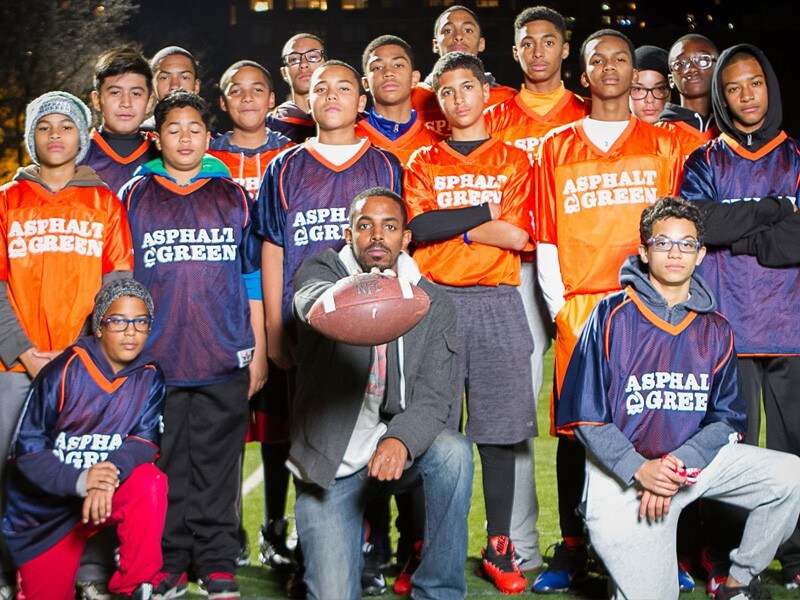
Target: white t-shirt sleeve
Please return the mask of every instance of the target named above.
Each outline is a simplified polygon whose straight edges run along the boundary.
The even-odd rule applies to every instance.
[[[537,264],[538,278],[547,307],[553,320],[565,303],[565,287],[562,279],[557,245],[540,242],[537,246]]]

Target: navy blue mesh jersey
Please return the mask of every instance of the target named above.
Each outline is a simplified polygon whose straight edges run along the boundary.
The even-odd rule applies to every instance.
[[[245,189],[230,179],[223,163],[207,155],[203,162],[217,171],[206,169],[186,187],[179,186],[149,163],[124,189],[123,201],[128,208],[134,248],[134,276],[151,292],[156,308],[156,314],[146,353],[160,364],[165,373],[168,385],[175,386],[205,385],[225,380],[249,364],[255,344],[250,322],[250,312],[243,274],[260,269],[260,245],[254,243],[251,234],[251,201]]]
[[[316,134],[316,124],[310,113],[303,110],[291,101],[287,101],[276,107],[266,118],[266,125],[269,129],[280,133],[284,135],[294,142],[300,144]]]
[[[582,331],[568,368],[556,415],[557,433],[568,434],[578,425],[599,425],[614,423],[643,457],[652,459],[674,451],[704,426],[716,422],[723,422],[743,434],[746,421],[745,406],[738,389],[736,357],[730,325],[720,313],[690,313],[679,325],[669,325],[646,307],[631,287],[604,299],[596,306]]]
[[[296,270],[306,258],[326,249],[340,250],[344,244],[344,231],[347,226],[347,213],[350,203],[360,192],[375,186],[383,186],[401,194],[402,168],[397,158],[389,152],[378,148],[366,141],[358,153],[345,164],[338,166],[332,164],[314,150],[309,143],[291,148],[280,154],[270,163],[260,189],[255,207],[254,227],[257,235],[284,249],[283,319],[287,325],[292,319],[292,279]]]
[[[761,266],[754,256],[732,255],[730,250],[711,248],[697,271],[710,286],[718,302],[719,310],[732,324],[737,350],[740,355],[783,355],[800,354],[800,275],[800,268],[772,268]],[[720,203],[755,202],[766,196],[788,196],[796,202],[800,180],[800,150],[796,141],[781,132],[776,138],[756,152],[750,152],[731,137],[724,133],[692,153],[686,161],[680,195],[689,200],[713,200]]]
[[[110,461],[120,469],[120,478],[123,482],[137,464],[156,458],[160,441],[160,426],[165,394],[164,375],[157,366],[141,357],[116,374],[112,372],[94,337],[81,338],[44,367],[33,383],[11,447],[7,492],[7,506],[3,521],[3,534],[16,565],[24,563],[52,547],[80,520],[83,498],[78,496],[76,485],[80,472],[99,462]],[[146,458],[142,459],[142,445]]]
[[[132,178],[138,167],[158,157],[159,153],[156,147],[154,134],[150,132],[141,132],[142,142],[140,146],[127,157],[122,157],[116,153],[102,137],[98,131],[93,130],[90,135],[90,142],[88,152],[82,163],[91,167],[99,177],[114,193],[118,195],[122,186]]]

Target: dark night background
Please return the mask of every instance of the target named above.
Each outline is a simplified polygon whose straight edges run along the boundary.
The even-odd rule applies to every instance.
[[[800,87],[793,53],[800,30],[800,14],[796,4],[771,0],[745,3],[722,0],[640,0],[635,2],[607,0],[542,2],[514,0],[475,0],[459,2],[448,0],[244,0],[140,0],[140,9],[122,33],[130,41],[138,41],[148,57],[165,45],[180,44],[197,55],[201,63],[202,93],[210,100],[216,95],[213,85],[226,66],[242,58],[254,59],[265,65],[275,77],[277,102],[281,102],[289,91],[279,75],[281,46],[291,35],[304,30],[325,39],[329,58],[343,59],[360,69],[361,51],[369,41],[381,34],[395,34],[407,40],[415,50],[417,67],[425,77],[437,58],[430,52],[434,18],[448,5],[460,3],[476,11],[482,19],[487,48],[481,57],[500,83],[518,87],[522,79],[518,65],[511,59],[514,16],[524,8],[538,4],[550,6],[568,18],[571,30],[571,52],[564,69],[566,87],[580,92],[577,52],[586,35],[605,26],[617,29],[629,36],[636,45],[651,44],[667,48],[684,33],[699,32],[714,40],[721,50],[736,43],[751,42],[764,50],[777,72],[781,85],[785,129],[791,135],[800,135],[800,116],[792,109]],[[223,120],[219,125],[224,130],[227,125]]]

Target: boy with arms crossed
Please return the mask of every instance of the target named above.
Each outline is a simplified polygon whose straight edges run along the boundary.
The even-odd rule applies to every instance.
[[[19,571],[20,596],[29,599],[72,600],[81,553],[88,538],[105,526],[117,526],[120,540],[119,567],[111,578],[107,588],[119,598],[150,599],[153,587],[151,582],[161,567],[161,540],[167,504],[167,483],[165,475],[152,464],[157,457],[165,387],[162,371],[141,356],[152,322],[153,302],[145,287],[130,278],[113,282],[98,292],[92,317],[94,336],[81,338],[46,366],[35,380],[13,443],[7,506],[2,528]]]
[[[716,203],[733,206],[762,205],[768,196],[785,196],[796,200],[800,178],[800,153],[797,142],[780,129],[782,117],[779,82],[768,60],[758,48],[744,43],[728,49],[720,57],[714,74],[712,91],[715,119],[723,133],[708,144],[692,153],[686,163],[681,192],[689,200],[709,199]],[[714,247],[701,271],[712,284],[723,313],[731,322],[737,344],[743,395],[747,403],[748,422],[746,440],[757,445],[760,426],[760,400],[762,396],[766,417],[767,447],[800,455],[800,425],[797,408],[796,391],[800,381],[800,345],[796,334],[800,316],[800,309],[794,300],[800,292],[800,267],[774,268],[762,266],[755,257],[735,255],[726,247]],[[799,528],[778,553],[786,586],[800,585],[800,532]],[[724,570],[713,565],[711,577],[724,575]],[[735,240],[733,250],[745,241]]]
[[[156,158],[158,154],[152,134],[140,129],[153,104],[152,72],[148,63],[141,53],[132,48],[123,48],[108,51],[100,56],[95,67],[92,103],[95,110],[100,113],[102,122],[99,129],[91,132],[89,149],[83,163],[93,168],[116,195],[124,183],[128,181],[140,165]]]
[[[170,94],[156,106],[157,139],[164,158],[145,164],[123,190],[123,199],[128,207],[135,249],[135,277],[146,286],[160,307],[148,346],[148,355],[156,359],[164,370],[167,387],[161,457],[158,465],[169,477],[169,505],[162,547],[165,563],[156,583],[156,596],[171,598],[186,589],[188,569],[193,566],[210,598],[239,598],[234,560],[239,550],[237,500],[239,484],[239,459],[249,421],[248,398],[264,384],[267,362],[252,359],[262,351],[263,336],[254,336],[250,321],[249,301],[242,274],[259,269],[260,249],[250,233],[251,202],[246,190],[231,180],[224,164],[207,154],[209,107],[199,96],[180,90]]]
[[[727,581],[716,590],[716,600],[771,597],[757,575],[768,567],[779,544],[793,532],[800,510],[800,460],[795,456],[738,443],[746,422],[745,405],[738,387],[736,354],[731,326],[717,311],[711,289],[694,271],[705,256],[700,209],[678,198],[663,198],[641,213],[639,257],[631,256],[622,267],[620,282],[624,290],[599,302],[582,331],[567,372],[557,415],[557,431],[575,434],[586,447],[586,520],[593,546],[609,571],[618,598],[679,597],[675,559],[677,522],[682,508],[699,498],[715,498],[750,511],[741,545],[730,554],[733,563]]]
[[[124,207],[89,166],[77,166],[88,150],[91,112],[79,99],[65,92],[50,92],[29,103],[26,112],[26,147],[34,164],[19,170],[12,182],[0,188],[0,391],[3,400],[0,415],[0,452],[7,457],[10,443],[32,380],[44,365],[58,355],[84,331],[94,296],[102,284],[129,275],[133,265],[130,231]],[[14,569],[4,554],[0,576],[0,593],[13,594]],[[0,463],[0,484],[6,464],[3,459]]]
[[[553,410],[559,405],[564,374],[578,335],[595,304],[606,295],[619,289],[616,273],[624,260],[637,246],[635,231],[642,209],[660,195],[674,193],[679,184],[682,161],[681,149],[675,137],[633,117],[629,110],[629,89],[636,80],[633,46],[626,36],[614,30],[601,30],[589,36],[581,47],[582,83],[591,90],[592,107],[590,116],[552,133],[544,140],[538,174],[539,192],[536,197],[536,220],[539,239],[537,263],[540,282],[549,311],[556,324],[555,371]],[[583,572],[586,560],[582,521],[575,513],[580,502],[583,479],[584,452],[582,446],[571,438],[560,436],[558,441],[557,468],[560,525],[564,542],[557,547],[553,561],[534,583],[534,592],[565,592],[575,577]]]
[[[444,286],[454,300],[457,314],[457,333],[461,346],[454,369],[455,385],[449,424],[456,429],[461,413],[461,399],[465,386],[469,416],[465,431],[481,453],[488,534],[487,547],[483,552],[482,570],[504,594],[524,592],[527,582],[516,563],[513,543],[509,538],[515,482],[514,445],[537,434],[530,368],[533,343],[518,290],[520,253],[534,233],[531,215],[532,169],[525,153],[487,135],[482,114],[490,93],[481,61],[467,52],[451,52],[436,62],[432,81],[453,136],[413,155],[405,173],[405,197],[411,219],[409,226],[418,245],[414,256],[423,275]]]

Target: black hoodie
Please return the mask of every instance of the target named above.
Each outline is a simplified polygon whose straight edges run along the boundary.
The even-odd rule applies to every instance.
[[[702,115],[678,104],[667,102],[659,117],[659,121],[668,122],[684,122],[688,124],[699,131],[704,132],[712,128],[715,122],[713,113],[704,119]]]
[[[739,44],[725,50],[718,59],[712,82],[712,104],[717,125],[721,131],[727,134],[736,140],[745,148],[751,152],[755,152],[775,138],[781,132],[782,108],[778,79],[771,65],[761,50],[751,44]],[[764,72],[769,96],[769,103],[765,119],[761,127],[757,130],[748,134],[735,127],[732,117],[726,105],[722,81],[722,72],[732,57],[739,52],[751,54],[758,60]]]

